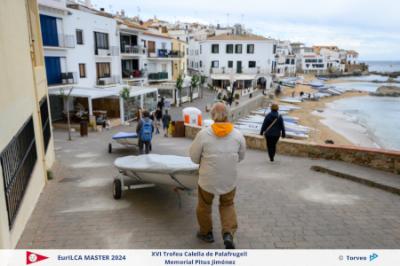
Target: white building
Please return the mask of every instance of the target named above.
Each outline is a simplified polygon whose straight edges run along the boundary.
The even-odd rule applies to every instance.
[[[325,57],[322,56],[314,52],[313,48],[309,47],[302,47],[300,50],[299,56],[301,61],[301,70],[305,73],[310,73],[321,74],[326,72],[327,70],[327,63]]]
[[[179,60],[179,54],[172,50],[172,37],[167,35],[155,32],[150,31],[146,31],[143,35],[143,39],[147,50],[147,63],[145,63],[145,69],[148,78],[148,82],[157,82],[170,81],[172,80],[173,70],[172,66],[173,60]]]
[[[324,57],[327,63],[327,68],[328,72],[344,72],[345,70],[345,64],[343,64],[340,57],[340,53],[338,48],[336,49],[331,49],[323,47],[321,47],[320,51],[319,49],[319,54]]]
[[[358,60],[358,53],[356,51],[352,50],[348,50],[346,54],[346,60],[347,64],[352,65],[358,64],[359,63]]]
[[[275,73],[278,77],[289,76],[294,76],[296,72],[296,59],[289,41],[278,41],[276,45],[276,53],[275,57],[276,65],[276,69]]]
[[[138,24],[121,19],[118,19],[117,21],[120,40],[120,55],[121,73],[123,82],[131,85],[135,85],[142,84],[147,82],[147,74],[145,70],[147,62],[147,50],[145,46],[146,44],[142,34],[148,29]]]
[[[232,35],[226,34],[209,37],[205,40],[199,41],[194,40],[189,42],[189,67],[191,70],[208,77],[208,82],[216,87],[223,88],[229,88],[233,82],[237,81],[238,88],[249,88],[254,87],[258,84],[263,87],[270,85],[272,69],[274,60],[274,40],[268,39],[261,36],[248,34],[244,35]]]
[[[124,23],[119,19],[106,12],[93,9],[88,0],[83,4],[77,1],[51,0],[39,0],[42,34],[45,46],[44,50],[47,79],[49,90],[53,121],[65,121],[68,107],[73,119],[83,119],[87,116],[93,125],[96,121],[99,115],[106,113],[113,126],[119,124],[127,119],[125,107],[118,93],[124,88],[128,88],[131,92],[132,97],[138,97],[133,91],[136,87],[129,87],[129,81],[140,80],[142,85],[145,81],[146,57],[144,43],[140,40],[145,28],[131,23]],[[157,93],[154,98],[154,87],[144,91],[142,86],[139,90],[142,98],[146,98],[148,93],[151,100],[157,103]],[[63,95],[70,93],[71,99],[67,101]],[[143,106],[144,99],[141,103],[137,106]],[[147,105],[154,107],[155,103]],[[77,113],[82,115],[75,117]],[[124,81],[121,79],[124,74]]]

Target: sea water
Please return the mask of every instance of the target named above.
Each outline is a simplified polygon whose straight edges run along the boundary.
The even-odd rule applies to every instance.
[[[369,68],[369,71],[384,72],[391,72],[400,71],[400,61],[367,61],[364,63],[368,64]]]
[[[371,147],[378,147],[386,149],[400,150],[400,98],[390,97],[361,96],[359,97],[347,98],[328,103],[325,112],[325,123],[331,128],[344,136],[357,145]]]

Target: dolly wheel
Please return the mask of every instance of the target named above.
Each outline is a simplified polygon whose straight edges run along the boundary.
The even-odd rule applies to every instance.
[[[113,144],[109,143],[108,148],[108,152],[111,153],[112,153],[112,145]]]
[[[113,195],[114,199],[120,199],[122,196],[122,184],[120,180],[118,179],[114,179],[113,186]]]

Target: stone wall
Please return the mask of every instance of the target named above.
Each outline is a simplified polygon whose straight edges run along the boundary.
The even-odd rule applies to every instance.
[[[386,171],[398,174],[400,174],[400,152],[383,150],[379,149],[365,148],[353,146],[329,145],[324,145],[288,139],[282,139],[278,144],[278,154],[304,157],[320,159],[337,160]],[[266,149],[266,145],[264,137],[255,135],[245,135],[247,147],[251,149],[264,150]],[[185,136],[193,139],[201,128],[199,127],[185,125]]]
[[[256,109],[263,107],[267,107],[269,102],[270,102],[269,98],[263,95],[258,95],[254,97],[239,105],[240,106],[235,106],[234,102],[230,110],[230,121],[236,121],[238,118],[243,117],[249,114]]]

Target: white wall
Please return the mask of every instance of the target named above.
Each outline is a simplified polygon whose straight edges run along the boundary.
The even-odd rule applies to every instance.
[[[163,65],[166,66],[166,71],[168,74],[168,80],[172,80],[172,59],[164,58],[166,59],[145,59],[144,64],[146,70],[147,68],[147,73],[163,72]],[[163,49],[163,44],[167,50],[172,50],[172,39],[154,36],[143,34],[142,39],[146,41],[146,43],[149,41],[154,41],[155,43],[155,50],[156,56],[158,53],[158,49]],[[146,48],[148,49],[148,44]]]
[[[261,72],[262,73],[271,74],[272,62],[274,60],[273,47],[273,40],[257,41],[247,40],[249,41],[226,40],[222,41],[206,40],[198,43],[201,45],[201,52],[198,57],[189,54],[189,61],[194,60],[202,60],[202,66],[199,70],[206,75],[210,75],[211,62],[215,60],[219,61],[219,68],[225,67],[225,70],[228,70],[228,61],[233,61],[233,70],[236,71],[236,61],[242,61],[242,69],[244,74],[249,73],[254,73],[259,67]],[[226,44],[242,44],[242,54],[237,54],[235,52],[231,54],[226,54]],[[215,54],[211,53],[211,44],[219,44],[219,53]],[[254,44],[254,54],[248,54],[247,52],[247,44]],[[256,67],[251,69],[248,68],[248,61],[256,61]],[[189,42],[189,46],[194,48],[198,45],[194,42]]]
[[[109,18],[74,9],[69,9],[71,14],[66,17],[64,21],[65,33],[76,35],[76,29],[80,29],[83,30],[83,45],[76,44],[74,48],[67,49],[67,62],[68,70],[72,72],[76,72],[78,77],[78,86],[85,87],[94,87],[96,84],[96,62],[107,62],[111,63],[111,76],[121,76],[121,61],[120,56],[114,56],[100,57],[95,55],[94,38],[94,31],[99,32],[108,33],[109,43],[110,48],[114,46],[120,51],[120,41],[116,20]],[[86,66],[86,78],[79,78],[79,63],[84,63]]]

